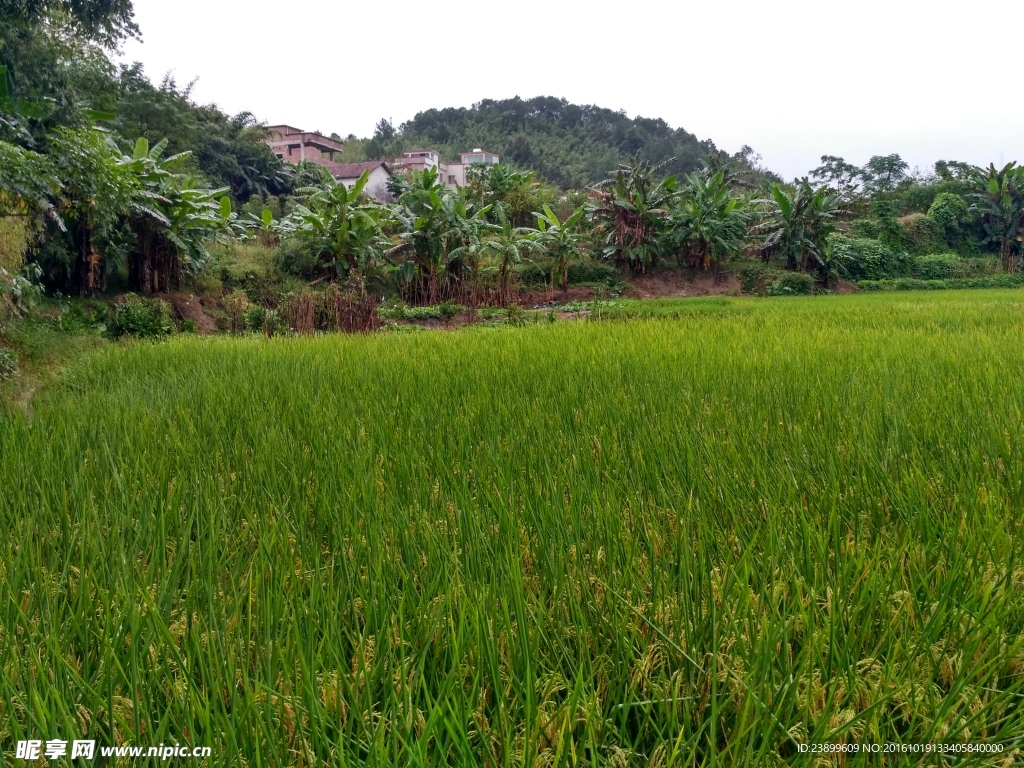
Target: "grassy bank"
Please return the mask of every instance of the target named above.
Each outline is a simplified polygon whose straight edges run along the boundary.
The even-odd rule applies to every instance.
[[[19,415],[0,420],[0,563],[0,740],[92,736],[104,742],[209,744],[217,765],[403,764],[686,765],[767,765],[800,762],[799,745],[826,742],[1000,743],[1007,758],[1024,734],[1024,547],[1021,542],[1024,294],[1018,290],[774,300],[706,299],[707,313],[613,323],[571,323],[437,333],[291,339],[176,338],[161,344],[121,344],[92,355],[37,400],[31,425]]]

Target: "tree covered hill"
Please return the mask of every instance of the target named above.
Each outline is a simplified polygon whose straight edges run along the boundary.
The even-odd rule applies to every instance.
[[[396,129],[385,119],[379,123],[373,138],[360,147],[351,147],[356,152],[363,151],[368,158],[385,158],[405,149],[422,146],[438,149],[446,160],[457,160],[459,152],[479,147],[498,153],[503,159],[523,168],[535,170],[542,178],[565,189],[589,186],[607,178],[619,164],[630,160],[639,152],[641,159],[657,162],[672,160],[665,169],[667,173],[683,174],[701,168],[710,157],[722,161],[728,158],[709,140],[702,140],[681,128],[673,128],[659,118],[629,118],[624,112],[591,105],[577,105],[556,97],[542,96],[526,100],[519,97],[501,100],[486,99],[468,108],[431,109],[420,113]],[[753,170],[752,150],[746,149],[732,158]]]

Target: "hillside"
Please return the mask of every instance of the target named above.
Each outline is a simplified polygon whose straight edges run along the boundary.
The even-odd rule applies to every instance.
[[[577,105],[556,97],[538,97],[526,100],[517,97],[503,100],[484,100],[468,108],[429,109],[396,128],[382,119],[373,138],[346,148],[346,156],[364,152],[367,158],[385,158],[413,146],[427,146],[439,150],[445,160],[456,160],[460,151],[480,147],[496,152],[506,161],[537,171],[542,178],[565,189],[586,187],[608,177],[618,163],[627,161],[638,152],[643,159],[659,162],[672,159],[667,172],[682,174],[698,169],[709,156],[726,157],[710,140],[702,140],[681,128],[673,128],[660,118],[630,118],[623,112],[592,105]],[[750,168],[749,152],[732,158]]]

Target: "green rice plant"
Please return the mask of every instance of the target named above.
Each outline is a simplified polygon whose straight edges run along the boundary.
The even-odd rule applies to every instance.
[[[700,300],[690,315],[661,302],[662,315],[610,323],[541,323],[515,328],[322,337],[175,337],[161,344],[120,344],[91,355],[35,397],[31,423],[18,411],[0,418],[0,706],[0,744],[30,738],[97,738],[101,744],[209,744],[214,765],[754,766],[822,764],[800,748],[810,744],[986,744],[1000,755],[847,755],[844,764],[1015,764],[1024,736],[1024,542],[1019,533],[1024,492],[1023,293],[1003,291]]]

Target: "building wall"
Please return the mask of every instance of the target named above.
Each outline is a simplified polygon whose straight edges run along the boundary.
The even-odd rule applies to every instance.
[[[449,163],[446,167],[446,172],[442,180],[448,186],[453,188],[465,186],[465,166],[460,163]]]
[[[383,166],[378,166],[370,172],[364,191],[371,197],[379,202],[389,200],[390,196],[387,187],[387,183],[390,176]],[[344,184],[346,188],[351,189],[359,179],[357,178],[339,178],[339,181]]]

